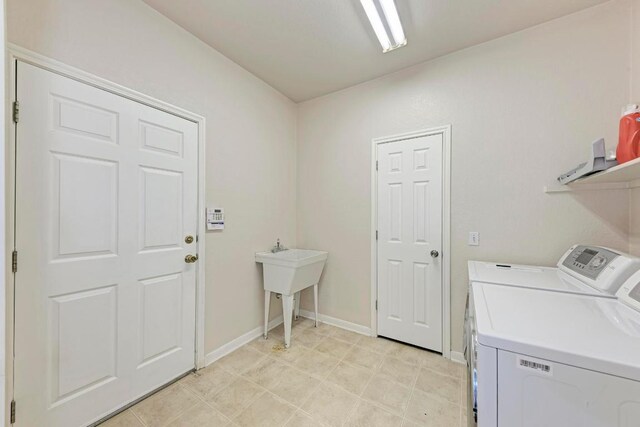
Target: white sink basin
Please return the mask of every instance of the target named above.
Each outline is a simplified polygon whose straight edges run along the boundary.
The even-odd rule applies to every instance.
[[[288,249],[286,250],[274,253],[270,252],[262,252],[256,253],[256,261],[262,263],[279,265],[296,268],[320,261],[326,261],[329,252],[305,249]]]
[[[329,252],[313,250],[301,249],[289,249],[277,253],[267,252],[256,253],[256,262],[263,263],[264,289],[285,295],[291,295],[303,289],[318,283],[321,274]]]
[[[285,347],[290,347],[291,324],[294,313],[297,319],[299,313],[300,291],[313,285],[316,324],[317,328],[318,306],[318,283],[329,252],[301,249],[290,249],[279,252],[260,252],[255,254],[256,262],[263,264],[263,278],[265,293],[265,313],[264,336],[267,340],[269,312],[271,292],[281,294],[282,298],[285,333]]]

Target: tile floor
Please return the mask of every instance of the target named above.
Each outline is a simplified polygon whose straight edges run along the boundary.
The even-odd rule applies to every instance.
[[[102,427],[202,426],[206,427],[229,426],[245,427],[272,426],[300,427],[321,426],[375,427],[412,426],[453,427],[466,426],[466,377],[463,365],[451,362],[436,354],[385,339],[368,337],[324,324],[315,329],[311,320],[302,318],[294,323],[291,349],[283,349],[282,326],[271,331],[268,341],[260,337],[195,374],[190,375],[104,423]]]

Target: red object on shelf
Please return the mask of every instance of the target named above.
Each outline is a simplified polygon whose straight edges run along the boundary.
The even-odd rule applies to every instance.
[[[640,157],[640,105],[632,104],[627,106],[620,121],[619,132],[619,142],[616,151],[616,155],[618,163],[621,164],[632,160],[636,158]]]

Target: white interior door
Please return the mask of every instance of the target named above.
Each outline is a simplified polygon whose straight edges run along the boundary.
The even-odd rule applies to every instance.
[[[186,254],[194,253],[197,222],[197,124],[28,64],[19,62],[17,72],[17,98],[20,103],[20,120],[17,125],[16,200],[16,249],[19,255],[15,284],[15,374],[16,426],[85,426],[140,396],[194,368],[195,340],[195,266],[184,262]],[[195,236],[192,244],[185,243],[185,235]]]
[[[378,286],[378,334],[387,337],[437,351],[442,352],[442,246],[443,170],[442,165],[443,135],[428,136],[386,143],[378,145],[377,197],[378,239],[377,252]]]

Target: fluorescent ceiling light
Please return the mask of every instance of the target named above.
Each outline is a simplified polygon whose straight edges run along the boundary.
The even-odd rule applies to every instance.
[[[360,0],[363,7],[378,39],[385,53],[395,49],[406,45],[407,41],[403,31],[397,10],[395,5],[394,0],[379,0],[383,12],[392,36],[394,43],[392,43],[376,6],[373,0]]]
[[[381,5],[389,27],[391,31],[396,47],[405,46],[407,41],[404,33],[394,1],[395,0],[380,0]]]
[[[385,52],[391,49],[391,42],[388,36],[376,7],[372,0],[361,0],[361,3],[364,9],[377,37],[379,41],[382,46],[384,52]]]

